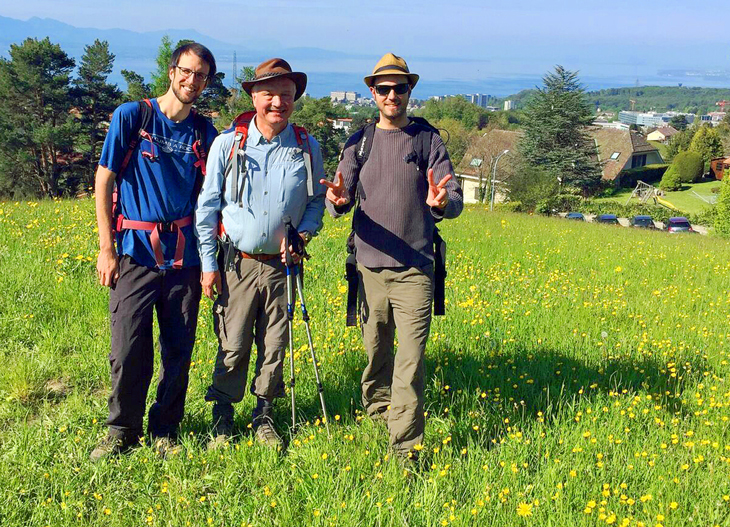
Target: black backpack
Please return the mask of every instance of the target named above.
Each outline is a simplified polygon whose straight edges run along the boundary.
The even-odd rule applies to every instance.
[[[433,134],[440,134],[439,130],[429,123],[426,119],[419,117],[410,117],[409,126],[417,125],[418,131],[413,137],[413,152],[404,157],[404,162],[408,163],[412,162],[416,164],[424,178],[426,178],[430,156]],[[440,235],[438,228],[434,227],[433,239],[434,243],[434,280],[434,316],[441,316],[445,314],[446,243]],[[356,326],[358,314],[358,279],[354,240],[354,213],[353,215],[353,225],[347,241],[346,279],[348,283],[347,312],[346,326]],[[369,123],[356,133],[360,135],[356,148],[357,171],[359,172],[367,161],[372,148],[373,137],[375,133],[376,123]],[[361,184],[359,180],[355,195],[355,208],[359,207],[359,202],[361,191]]]

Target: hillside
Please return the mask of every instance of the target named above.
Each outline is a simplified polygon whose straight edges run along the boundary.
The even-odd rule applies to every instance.
[[[635,111],[675,111],[704,114],[713,111],[720,111],[715,103],[722,100],[730,100],[730,89],[675,86],[671,87],[655,86],[642,86],[638,87],[612,88],[586,92],[587,97],[592,104],[603,111],[612,111],[631,110],[631,100],[635,100]],[[525,90],[500,100],[500,104],[505,100],[509,99],[514,101],[518,108],[522,108],[527,101],[537,90]]]
[[[387,428],[361,413],[359,379],[366,360],[358,328],[345,328],[344,248],[351,221],[326,218],[323,231],[311,244],[305,286],[332,432],[330,438],[321,424],[317,394],[300,316],[295,317],[297,408],[303,425],[288,436],[289,398],[279,401],[275,421],[292,443],[281,456],[256,443],[248,428],[253,398],[249,394],[236,409],[237,436],[224,450],[206,451],[211,411],[204,399],[218,345],[213,333],[210,301],[202,304],[179,451],[161,460],[146,443],[126,455],[94,465],[87,454],[103,434],[109,383],[109,293],[95,279],[96,240],[93,199],[0,203],[0,403],[0,517],[4,526],[69,525],[124,527],[131,525],[300,526],[552,526],[727,525],[730,473],[727,424],[730,419],[728,307],[730,303],[730,248],[724,241],[704,236],[675,236],[535,216],[493,213],[474,206],[458,219],[439,224],[449,244],[446,317],[435,317],[425,358],[427,429],[420,465],[405,471],[387,449]]]

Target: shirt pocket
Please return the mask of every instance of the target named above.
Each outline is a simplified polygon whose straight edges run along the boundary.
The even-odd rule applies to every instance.
[[[279,174],[279,188],[277,193],[278,203],[284,207],[288,207],[289,205],[301,202],[306,200],[306,184],[307,172],[302,158],[299,155],[300,162],[292,161],[283,162],[277,167]]]

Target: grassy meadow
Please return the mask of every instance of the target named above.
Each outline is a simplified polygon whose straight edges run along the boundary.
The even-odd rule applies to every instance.
[[[671,235],[522,215],[492,213],[473,208],[441,228],[448,245],[447,316],[435,318],[427,355],[427,431],[418,468],[408,471],[388,454],[386,428],[361,414],[358,378],[366,360],[357,328],[345,328],[344,244],[350,219],[327,220],[321,235],[313,241],[305,280],[306,294],[330,415],[331,438],[322,424],[303,325],[296,317],[297,405],[302,423],[283,456],[256,444],[248,428],[252,397],[237,406],[236,423],[241,436],[222,451],[207,451],[211,407],[203,400],[217,346],[211,325],[210,302],[203,302],[179,453],[160,460],[148,445],[95,465],[87,457],[103,433],[109,382],[108,292],[95,283],[96,234],[92,200],[0,203],[0,523],[4,526],[168,526],[391,526],[701,526],[730,525],[730,364],[730,244],[712,237]],[[285,435],[290,403],[286,398],[277,406],[277,421]]]
[[[718,195],[712,192],[713,189],[719,188],[721,181],[707,181],[702,183],[685,184],[681,190],[665,192],[664,201],[670,203],[672,207],[686,214],[698,214],[709,207],[708,201],[716,200]],[[634,189],[621,189],[611,196],[606,198],[599,198],[595,201],[614,201],[622,204],[626,204]],[[635,198],[634,202],[639,202]]]

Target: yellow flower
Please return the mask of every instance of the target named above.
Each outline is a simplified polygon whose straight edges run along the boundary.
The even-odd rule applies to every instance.
[[[532,511],[533,505],[531,504],[526,503],[522,502],[517,507],[517,515],[521,517],[527,517],[532,515]]]

